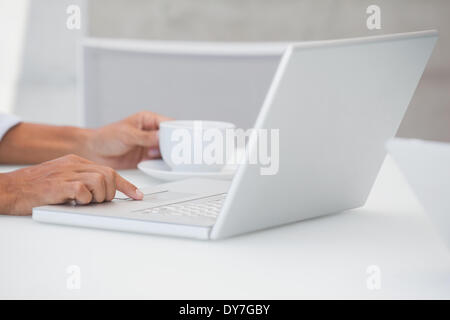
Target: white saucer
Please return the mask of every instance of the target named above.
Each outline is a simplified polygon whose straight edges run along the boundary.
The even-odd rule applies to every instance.
[[[221,171],[209,172],[192,172],[174,171],[161,159],[156,159],[154,160],[149,160],[143,161],[138,164],[138,168],[145,173],[152,177],[162,180],[168,181],[172,181],[184,179],[197,177],[214,179],[231,180],[233,177],[237,167],[235,166],[225,166]]]

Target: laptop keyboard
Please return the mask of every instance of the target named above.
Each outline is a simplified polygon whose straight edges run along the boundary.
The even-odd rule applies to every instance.
[[[146,215],[158,214],[158,215],[181,216],[199,217],[216,218],[220,211],[224,200],[227,194],[219,194],[221,195],[216,195],[198,199],[180,202],[161,206],[138,210],[133,212],[136,213]]]

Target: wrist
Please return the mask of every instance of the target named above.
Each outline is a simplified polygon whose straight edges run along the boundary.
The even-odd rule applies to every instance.
[[[93,129],[81,128],[75,127],[71,127],[73,131],[72,135],[73,137],[71,151],[67,153],[73,153],[85,158],[89,159],[93,157],[95,153],[95,149],[93,146],[93,141],[95,130]]]

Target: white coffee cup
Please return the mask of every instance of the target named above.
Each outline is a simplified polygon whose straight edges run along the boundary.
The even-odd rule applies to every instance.
[[[227,146],[226,142],[227,130],[235,130],[235,125],[231,123],[218,121],[188,120],[175,120],[169,121],[161,122],[159,128],[159,144],[162,157],[166,164],[174,171],[195,172],[205,172],[220,171],[227,163],[226,159],[227,155],[226,150]]]

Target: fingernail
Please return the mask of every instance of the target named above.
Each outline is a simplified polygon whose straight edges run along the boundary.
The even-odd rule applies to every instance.
[[[143,192],[138,189],[136,189],[135,194],[136,192],[136,197],[140,200],[144,198],[144,196]]]
[[[148,156],[151,157],[156,158],[154,157],[159,157],[160,155],[160,151],[157,149],[150,149],[148,152]]]

